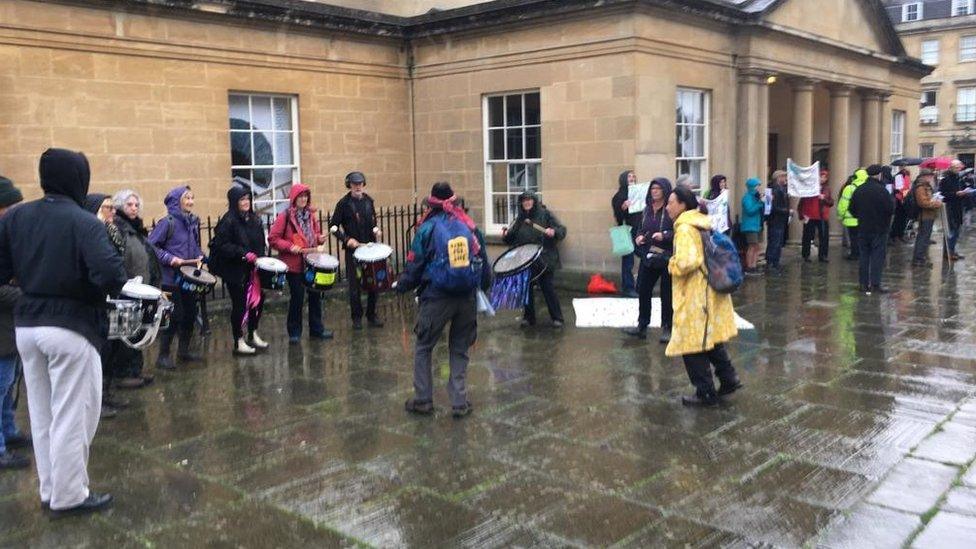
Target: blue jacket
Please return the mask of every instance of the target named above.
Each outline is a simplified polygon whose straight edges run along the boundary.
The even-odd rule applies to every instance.
[[[402,294],[418,287],[421,300],[449,297],[458,297],[446,294],[436,289],[430,285],[426,275],[426,269],[428,262],[434,258],[435,252],[432,245],[431,238],[434,227],[433,217],[448,215],[441,210],[435,209],[424,223],[419,227],[408,252],[406,265],[398,280],[396,291]],[[491,284],[491,265],[488,259],[484,238],[480,231],[476,228],[473,232],[480,246],[479,256],[483,265],[481,285],[483,290],[487,291]]]
[[[761,197],[757,194],[757,189],[760,183],[757,178],[750,178],[746,184],[746,194],[742,197],[742,202],[740,226],[740,231],[744,233],[760,233],[762,225],[762,216],[764,207],[764,203]]]
[[[180,199],[188,188],[184,185],[173,189],[165,196],[164,203],[167,208],[168,215],[157,222],[148,239],[153,246],[162,269],[162,285],[167,286],[175,285],[176,270],[169,264],[175,256],[181,259],[194,259],[204,255],[199,245],[199,218],[195,215],[183,212],[180,206]]]

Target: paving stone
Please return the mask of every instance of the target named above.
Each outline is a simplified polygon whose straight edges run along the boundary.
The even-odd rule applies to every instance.
[[[949,464],[962,465],[968,463],[976,456],[976,427],[964,426],[953,421],[942,425],[939,431],[934,433],[928,438],[921,442],[912,455]]]
[[[554,510],[543,518],[539,526],[543,529],[571,542],[592,546],[609,546],[634,534],[646,526],[655,522],[661,518],[661,512],[619,498],[597,494],[584,494],[573,498],[569,498],[564,507]]]
[[[916,514],[922,514],[929,510],[949,488],[959,472],[958,468],[913,458],[907,458],[897,466],[868,499],[869,502]],[[912,497],[905,497],[908,493]]]
[[[817,543],[818,547],[833,549],[861,549],[867,542],[872,548],[885,549],[900,549],[922,523],[918,516],[869,504],[863,504],[854,508],[848,516],[840,516],[827,528]]]
[[[41,511],[38,496],[25,496],[0,500],[0,547],[112,547],[131,548],[142,547],[141,543],[124,529],[105,521],[101,517],[92,515],[82,516],[59,520],[51,520]]]
[[[976,487],[976,466],[971,465],[966,473],[963,477],[963,483],[969,486]]]
[[[976,521],[971,517],[943,511],[935,515],[918,537],[914,540],[913,547],[920,549],[965,549],[973,547],[976,536]]]
[[[954,488],[949,492],[947,500],[942,507],[942,510],[976,517],[976,488],[962,486]]]
[[[740,535],[716,529],[709,526],[699,524],[679,518],[671,517],[627,539],[619,547],[633,548],[660,547],[721,547],[725,548],[746,547],[757,547],[757,544]]]

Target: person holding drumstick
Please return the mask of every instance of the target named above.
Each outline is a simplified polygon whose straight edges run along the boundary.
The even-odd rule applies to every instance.
[[[317,211],[311,207],[311,193],[309,187],[297,182],[292,184],[289,197],[291,206],[279,213],[269,232],[269,245],[279,251],[279,257],[288,267],[287,279],[290,293],[289,306],[286,326],[290,343],[298,343],[302,333],[302,310],[306,292],[304,281],[304,263],[303,254],[314,249],[325,242],[326,236],[321,233],[316,215]],[[308,293],[308,322],[311,339],[332,339],[333,331],[324,328],[322,320],[322,301],[319,292],[312,291]]]
[[[190,351],[190,345],[197,314],[197,303],[195,294],[177,288],[176,279],[179,268],[185,265],[200,265],[204,259],[199,240],[199,218],[193,214],[194,196],[189,186],[180,186],[171,190],[164,199],[168,214],[157,223],[148,238],[149,243],[153,245],[158,260],[162,268],[162,290],[170,293],[174,308],[169,328],[161,336],[156,368],[170,370],[177,368],[170,356],[171,343],[175,334],[179,334],[178,358],[182,361],[200,360],[201,356]]]
[[[538,199],[537,195],[530,191],[525,191],[519,195],[520,206],[518,215],[510,227],[503,229],[503,239],[506,244],[513,246],[528,244],[539,244],[543,246],[541,260],[546,268],[544,272],[537,280],[544,296],[553,326],[558,328],[562,327],[564,322],[559,302],[554,287],[554,273],[560,266],[557,243],[565,238],[567,232],[566,228]],[[523,327],[534,326],[536,322],[533,283],[528,289],[528,301],[525,306],[521,323]]]
[[[376,216],[373,199],[365,193],[366,179],[362,172],[355,171],[346,175],[345,184],[349,192],[340,199],[333,210],[330,223],[330,231],[342,242],[345,253],[345,264],[352,320],[354,329],[361,329],[363,312],[362,306],[360,281],[357,275],[357,262],[354,256],[355,249],[361,244],[378,241],[382,236],[382,232],[376,223]],[[383,323],[376,315],[377,292],[367,292],[367,303],[366,314],[367,322],[370,327],[383,327]]]

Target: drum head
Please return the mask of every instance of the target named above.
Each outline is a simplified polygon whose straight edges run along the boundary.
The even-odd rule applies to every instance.
[[[215,285],[217,281],[216,277],[207,271],[188,265],[180,268],[180,274],[186,279],[192,282],[204,285]]]
[[[159,300],[162,294],[161,290],[155,287],[146,284],[131,282],[127,282],[122,288],[121,293],[123,296],[135,299],[146,300]]]
[[[338,269],[339,265],[339,261],[336,257],[329,254],[316,252],[305,255],[305,262],[309,265],[316,268],[330,270]]]
[[[393,253],[393,249],[388,245],[380,243],[368,243],[355,249],[354,254],[355,260],[366,262],[373,262],[387,259]]]
[[[538,244],[526,244],[514,247],[502,253],[495,261],[493,265],[493,270],[496,275],[502,276],[518,272],[530,266],[542,253],[543,247]]]
[[[255,264],[258,269],[275,273],[287,272],[287,265],[279,259],[272,257],[260,257],[256,260]]]

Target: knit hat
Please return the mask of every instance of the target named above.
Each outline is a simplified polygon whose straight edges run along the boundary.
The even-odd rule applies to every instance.
[[[438,182],[433,185],[431,192],[431,196],[438,199],[443,200],[451,199],[450,198],[455,195],[449,183],[443,182]]]
[[[16,188],[11,180],[0,175],[0,207],[4,208],[20,202],[23,200],[23,196],[20,190]]]
[[[877,164],[873,164],[866,168],[866,173],[867,171],[868,176],[876,176],[881,174],[883,169],[882,165]]]

